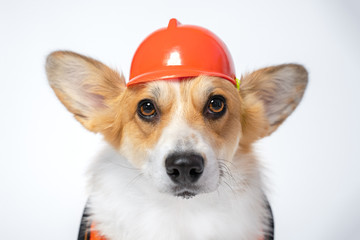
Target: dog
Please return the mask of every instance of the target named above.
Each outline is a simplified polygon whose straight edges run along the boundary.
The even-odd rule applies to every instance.
[[[223,77],[200,73],[196,76],[182,77],[173,77],[169,79],[151,79],[145,82],[128,86],[123,75],[94,59],[69,51],[56,51],[47,56],[46,67],[48,80],[56,95],[65,106],[85,128],[93,132],[102,134],[109,145],[90,166],[88,173],[89,198],[86,221],[91,223],[93,232],[101,239],[111,240],[128,239],[192,239],[196,240],[211,239],[244,239],[248,240],[271,239],[271,214],[265,194],[265,188],[261,166],[253,150],[254,142],[273,133],[294,110],[302,99],[308,80],[308,73],[303,66],[296,64],[285,64],[263,68],[241,76],[237,85]]]

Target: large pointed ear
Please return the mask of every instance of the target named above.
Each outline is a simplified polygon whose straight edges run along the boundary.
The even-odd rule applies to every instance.
[[[306,70],[303,66],[295,64],[286,64],[264,68],[253,72],[244,76],[241,78],[240,93],[244,100],[244,113],[245,123],[244,135],[252,136],[252,138],[260,138],[269,135],[277,129],[281,124],[295,109],[301,100],[307,85],[308,79],[308,74]],[[249,133],[249,131],[253,131],[253,133]]]
[[[48,80],[56,95],[69,111],[74,114],[75,118],[91,131],[97,132],[96,119],[98,117],[109,108],[109,104],[125,89],[125,80],[119,73],[113,70],[96,60],[72,52],[64,51],[57,51],[50,54],[47,58],[46,65],[46,69]]]

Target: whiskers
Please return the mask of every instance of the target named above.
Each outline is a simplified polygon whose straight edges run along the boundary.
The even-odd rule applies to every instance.
[[[237,191],[233,188],[236,186],[237,186],[237,182],[234,176],[232,171],[229,166],[229,164],[235,169],[236,169],[235,165],[233,163],[223,159],[218,159],[218,163],[220,174],[220,185],[223,184],[227,186],[231,192],[235,194],[236,192]]]
[[[134,184],[141,179],[144,175],[142,172],[138,172],[140,173],[138,174],[128,182],[125,186],[125,188],[127,188],[131,186],[133,184]]]
[[[253,183],[252,178],[252,174],[246,171],[246,169],[241,169],[232,162],[222,159],[218,159],[219,166],[220,172],[220,184],[224,183],[233,193],[238,192],[236,193],[243,192],[244,192],[253,187],[252,185]]]
[[[135,171],[139,171],[140,170],[131,166],[129,165],[131,164],[125,165],[127,163],[120,162],[116,159],[110,158],[108,160],[110,163],[122,168],[123,168]]]
[[[130,187],[141,179],[144,175],[144,173],[139,169],[131,166],[130,163],[125,162],[118,159],[109,158],[108,160],[109,164],[111,164],[117,167],[124,168],[122,169],[131,170],[126,174],[129,174],[135,177],[130,178],[130,181],[128,182],[124,185],[125,189]]]

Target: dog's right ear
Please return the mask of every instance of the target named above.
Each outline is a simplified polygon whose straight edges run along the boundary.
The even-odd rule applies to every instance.
[[[244,99],[243,128],[243,142],[250,143],[256,140],[269,135],[277,129],[296,108],[300,102],[304,94],[308,81],[308,72],[303,66],[296,64],[285,64],[263,68],[241,77],[240,93]]]
[[[95,132],[102,131],[96,123],[98,118],[108,110],[111,103],[122,93],[126,86],[124,77],[117,72],[111,69],[98,61],[73,52],[63,51],[57,51],[50,54],[47,58],[46,65],[46,69],[48,80],[56,95],[69,111],[73,113],[76,119],[84,125],[89,130]]]

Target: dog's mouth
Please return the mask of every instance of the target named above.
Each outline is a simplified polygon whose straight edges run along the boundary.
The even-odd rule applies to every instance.
[[[189,199],[196,196],[196,193],[189,191],[183,191],[181,192],[175,193],[175,196],[180,197],[185,199]]]
[[[174,195],[174,196],[179,197],[186,199],[189,199],[194,197],[198,194],[200,193],[200,189],[198,187],[194,186],[177,186],[173,188],[172,191]]]

